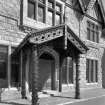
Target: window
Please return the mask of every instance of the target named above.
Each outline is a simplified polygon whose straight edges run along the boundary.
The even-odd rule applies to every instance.
[[[45,0],[28,0],[28,17],[39,21],[44,23],[45,21]]]
[[[55,23],[57,25],[61,23],[61,18],[59,14],[56,14],[56,18]]]
[[[28,3],[28,17],[34,19],[35,19],[35,3],[33,3],[33,2],[29,0]]]
[[[87,59],[86,64],[86,79],[88,83],[91,83],[98,82],[98,61],[97,60],[93,60]]]
[[[55,22],[56,26],[57,25],[61,24],[61,16],[62,12],[61,14],[62,9],[61,11],[61,5],[56,3],[56,11]]]
[[[64,61],[63,67],[62,70],[62,83],[64,84],[68,84],[66,83],[72,84],[73,82],[73,61],[71,57],[67,57]]]
[[[92,41],[95,42],[99,43],[99,27],[93,23],[88,21],[87,24],[87,39]]]
[[[61,24],[62,10],[61,4],[60,4],[56,2],[53,1],[55,0],[48,0],[48,16],[47,23],[50,25],[57,25]]]
[[[53,12],[49,10],[48,13],[48,18],[47,22],[49,25],[53,25],[53,20],[54,22],[53,17]]]
[[[43,8],[40,4],[38,7],[38,21],[45,23],[44,22],[45,19],[44,14],[44,6]]]
[[[32,19],[36,19],[35,20],[40,22],[49,24],[50,25],[56,25],[61,24],[62,20],[62,5],[59,3],[55,1],[57,0],[48,0],[48,4],[47,2],[46,4],[47,1],[45,0],[28,0],[28,17]],[[47,4],[49,5],[46,5]]]
[[[7,62],[8,58],[7,60],[8,56],[8,47],[4,46],[0,46],[0,78],[2,79],[6,79],[7,71]]]

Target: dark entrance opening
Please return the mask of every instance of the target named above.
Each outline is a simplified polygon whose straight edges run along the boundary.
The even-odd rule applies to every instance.
[[[40,74],[39,72],[40,78],[40,85],[41,83],[40,87],[44,90],[48,89],[51,90],[55,90],[56,88],[55,83],[56,79],[55,74],[56,73],[55,70],[55,61],[53,57],[49,54],[48,53],[44,53],[40,56],[39,61],[39,70]]]

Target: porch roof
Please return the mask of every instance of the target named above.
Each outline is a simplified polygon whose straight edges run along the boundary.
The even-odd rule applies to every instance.
[[[63,25],[55,26],[54,26],[40,30],[37,31],[33,33],[27,35],[16,49],[14,53],[17,52],[18,52],[24,47],[27,42],[31,43],[32,44],[41,44],[45,42],[49,41],[62,37],[64,37],[64,48],[66,49],[68,44],[67,44],[69,40],[80,52],[81,53],[87,53],[85,52],[89,49],[88,48],[84,43],[84,42],[80,40],[80,39],[66,24],[61,24]]]

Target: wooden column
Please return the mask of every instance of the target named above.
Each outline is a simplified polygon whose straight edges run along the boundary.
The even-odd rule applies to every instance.
[[[76,57],[76,80],[75,93],[75,97],[76,99],[80,99],[80,82],[79,84],[80,78],[79,79],[80,76],[80,69],[79,71],[80,67],[80,57],[79,53]]]
[[[32,48],[32,105],[38,105],[38,82],[39,76],[38,65],[39,61],[38,56],[38,46],[36,45],[35,44]]]
[[[22,64],[21,62],[21,68],[22,72],[21,77],[22,75],[21,79],[22,77],[21,85],[22,90],[21,88],[21,94],[23,99],[26,99],[26,94],[25,81],[25,77],[26,65],[26,57],[24,53],[23,52],[22,50],[21,60]]]

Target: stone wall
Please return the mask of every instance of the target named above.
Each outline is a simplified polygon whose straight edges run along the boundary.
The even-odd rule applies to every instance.
[[[105,40],[102,34],[102,28],[101,24],[100,24],[96,21],[86,16],[79,16],[82,14],[80,14],[71,8],[67,7],[66,10],[66,22],[68,25],[81,40],[85,42],[84,43],[89,47],[89,50],[86,55],[81,55],[80,62],[80,83],[81,87],[89,87],[87,88],[96,87],[101,87],[102,85],[102,71],[104,75],[105,73],[104,67],[105,68],[103,63],[105,60],[102,58],[105,56],[104,51],[104,47],[105,43],[104,43],[105,41],[103,40]],[[95,59],[99,61],[98,76],[98,83],[93,83],[91,84],[87,83],[86,78],[86,58],[93,59]],[[87,20],[88,20],[95,23],[95,24],[99,25],[100,29],[99,30],[99,35],[100,41],[101,42],[97,43],[87,40]],[[89,7],[89,10],[87,12],[88,15],[96,19],[97,19],[97,17],[93,8],[91,7]],[[105,80],[104,77],[103,75],[103,79]],[[104,85],[105,87],[105,84]]]
[[[104,60],[105,55],[104,48],[105,44],[105,40],[102,34],[102,29],[101,24],[85,16],[81,16],[78,12],[69,7],[66,7],[66,23],[80,39],[88,46],[90,50],[88,51],[86,55],[81,55],[80,62],[80,75],[81,81],[80,79],[81,87],[100,87],[104,82],[103,80],[102,82],[102,77],[104,81],[105,80],[105,75],[104,77],[105,72],[105,68],[104,64],[105,58]],[[20,0],[0,0],[0,44],[2,45],[6,45],[17,46],[25,36],[26,34],[22,32],[19,28],[20,22]],[[86,77],[86,58],[95,59],[97,59],[99,62],[98,79],[98,84],[88,84],[87,86]],[[95,43],[88,40],[87,39],[87,20],[89,20],[100,26],[100,31],[99,29],[100,37],[100,43]],[[26,17],[27,15],[27,8],[26,8],[24,9],[23,9],[25,14],[24,21],[25,21],[25,25],[27,25],[32,26],[30,25],[36,26],[33,28],[42,27],[48,27],[48,25],[46,24],[40,23],[39,25],[39,22],[33,22],[33,20]],[[96,19],[97,19],[94,9],[91,7],[89,7],[89,11],[87,11],[87,14]],[[27,5],[26,1],[24,0],[25,5],[22,7],[26,7]],[[64,7],[64,3],[62,1],[62,3]],[[103,72],[103,77],[102,75]],[[103,84],[104,85],[105,87],[105,84]]]
[[[23,38],[24,38],[25,34],[23,33],[19,30],[20,18],[20,0],[0,0],[0,44],[4,44],[7,45],[11,44],[12,46],[16,46],[20,43]]]
[[[0,0],[0,14],[2,15],[6,15],[4,16],[10,17],[14,19],[17,19],[18,20],[20,16],[20,0]]]

